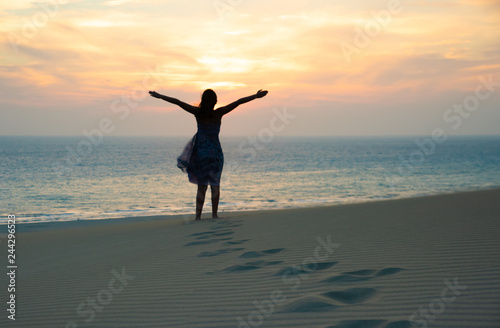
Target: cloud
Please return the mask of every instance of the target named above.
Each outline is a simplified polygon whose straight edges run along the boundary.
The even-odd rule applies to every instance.
[[[394,102],[415,101],[416,108],[425,98],[457,90],[469,91],[478,75],[498,71],[500,51],[497,8],[498,1],[480,0],[482,7],[471,0],[461,0],[460,4],[450,1],[406,1],[402,13],[392,16],[389,24],[353,55],[351,63],[347,62],[339,46],[340,42],[352,43],[358,30],[374,19],[373,12],[387,9],[387,1],[346,1],[327,2],[318,0],[305,2],[275,1],[271,2],[259,1],[226,2],[232,7],[231,15],[221,18],[211,2],[187,1],[92,0],[67,2],[33,37],[25,37],[15,53],[7,38],[0,41],[3,82],[10,87],[0,102],[10,106],[35,104],[41,108],[70,108],[89,105],[108,106],[113,99],[142,86],[144,78],[159,66],[157,77],[163,78],[158,90],[180,97],[192,95],[196,102],[201,89],[212,87],[229,100],[262,88],[272,88],[272,96],[281,101],[292,95],[300,95],[297,104],[330,110],[328,104],[370,105],[382,111],[389,98]],[[23,36],[22,22],[31,19],[40,8],[34,1],[6,2],[2,2],[0,31]],[[152,108],[168,108],[155,104]],[[146,106],[136,109],[147,111]]]

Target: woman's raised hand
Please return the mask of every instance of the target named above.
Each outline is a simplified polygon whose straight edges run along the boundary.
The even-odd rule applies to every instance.
[[[161,95],[155,91],[149,91],[149,93],[152,97],[159,98],[161,97]]]
[[[266,90],[261,90],[263,89],[259,90],[256,94],[256,97],[259,98],[261,98],[267,95],[268,91]]]

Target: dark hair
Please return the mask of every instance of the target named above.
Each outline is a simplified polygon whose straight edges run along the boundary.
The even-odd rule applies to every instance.
[[[215,92],[211,89],[208,89],[203,92],[199,106],[200,110],[198,116],[199,117],[209,117],[213,115],[213,111],[214,107],[217,102],[217,96]]]

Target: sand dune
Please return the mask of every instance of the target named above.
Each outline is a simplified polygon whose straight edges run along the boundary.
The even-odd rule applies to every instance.
[[[1,327],[274,327],[399,328],[416,327],[500,327],[500,190],[474,192],[338,206],[259,212],[225,213],[225,219],[186,223],[182,218],[147,218],[22,225],[18,225],[18,310],[16,322],[7,321],[5,313],[0,320]],[[5,276],[1,283],[6,286]]]

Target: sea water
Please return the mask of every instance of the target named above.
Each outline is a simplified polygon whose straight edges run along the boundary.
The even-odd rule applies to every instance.
[[[419,196],[500,187],[500,137],[450,137],[439,144],[428,137],[278,137],[267,139],[222,136],[221,141],[225,158],[221,184],[220,212],[301,207]],[[38,222],[194,213],[196,188],[176,166],[176,159],[189,139],[185,137],[108,137],[92,142],[82,137],[7,137],[0,137],[0,219],[15,213],[18,222]],[[210,191],[207,191],[205,213],[210,212]]]

